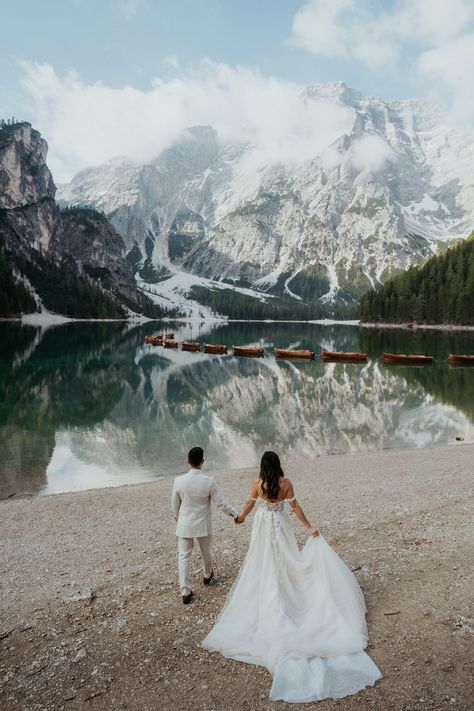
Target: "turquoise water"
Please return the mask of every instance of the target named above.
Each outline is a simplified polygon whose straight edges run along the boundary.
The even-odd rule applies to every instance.
[[[178,339],[191,338],[206,342],[263,346],[267,352],[263,359],[243,359],[172,351],[143,344],[145,335],[157,332],[157,323],[138,326],[108,323],[74,323],[45,330],[9,323],[0,324],[0,495],[69,491],[143,481],[185,470],[186,451],[198,443],[205,448],[207,469],[239,468],[256,464],[265,448],[277,449],[283,460],[331,453],[401,447],[425,447],[455,441],[456,437],[474,441],[474,368],[450,369],[446,361],[448,353],[474,353],[474,333],[371,331],[352,326],[291,323],[236,323],[212,326],[181,324],[167,325],[165,330],[174,330]],[[370,361],[366,365],[277,362],[271,354],[274,346],[368,352]],[[430,368],[384,367],[379,355],[384,351],[434,354],[435,364]]]

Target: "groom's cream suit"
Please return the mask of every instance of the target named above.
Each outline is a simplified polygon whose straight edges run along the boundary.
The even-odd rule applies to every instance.
[[[176,531],[178,542],[179,583],[183,595],[188,595],[192,589],[189,576],[189,567],[194,538],[198,539],[204,566],[204,577],[210,577],[212,570],[212,529],[211,506],[211,500],[227,514],[235,518],[238,514],[230,505],[219,491],[215,479],[205,474],[200,469],[192,468],[185,474],[175,478],[172,495],[172,508],[177,522]]]

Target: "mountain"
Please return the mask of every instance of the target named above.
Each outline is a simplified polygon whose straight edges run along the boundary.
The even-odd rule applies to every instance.
[[[434,101],[385,101],[363,95],[338,82],[306,88],[303,97],[308,106],[331,105],[346,112],[346,127],[328,148],[283,163],[259,162],[254,144],[223,141],[211,126],[195,126],[179,141],[143,166],[122,157],[78,173],[68,185],[60,186],[59,197],[62,204],[89,205],[104,212],[123,238],[140,286],[153,283],[151,298],[161,304],[190,297],[214,307],[216,293],[225,287],[227,299],[244,289],[268,304],[265,295],[282,296],[292,302],[349,303],[358,301],[363,293],[401,271],[424,262],[452,239],[469,233],[474,225],[474,131],[447,128],[440,108]]]
[[[47,144],[38,132],[26,121],[8,125],[3,122],[0,127],[0,305],[0,316],[12,316],[27,312],[45,309],[76,317],[126,317],[129,307],[133,312],[162,313],[151,301],[138,290],[131,266],[127,259],[123,239],[105,217],[93,210],[74,209],[62,214],[55,200],[56,189],[50,172],[46,164]]]
[[[408,322],[437,324],[444,323],[474,325],[474,232],[469,238],[452,247],[444,254],[433,257],[420,268],[414,267],[388,281],[379,290],[371,290],[363,296],[360,307],[361,317],[364,321],[399,323]]]

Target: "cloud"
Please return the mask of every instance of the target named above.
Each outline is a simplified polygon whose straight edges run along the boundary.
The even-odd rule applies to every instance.
[[[118,0],[118,8],[120,13],[125,20],[131,20],[137,13],[144,3],[144,0]]]
[[[396,161],[396,155],[390,146],[379,136],[375,134],[366,134],[353,145],[351,158],[354,167],[361,171],[368,170],[373,173],[378,173],[384,168],[387,161]]]
[[[474,18],[474,4],[469,0],[428,0],[406,0],[396,5],[393,15],[387,16],[389,20],[395,20],[395,25],[391,31],[402,37],[418,40],[427,46],[438,46],[451,40],[455,37],[464,33]]]
[[[351,20],[355,10],[355,4],[353,0],[333,0],[327,3],[320,0],[313,0],[302,7],[296,14],[293,19],[292,35],[290,42],[317,55],[338,56],[349,57],[348,37],[346,28],[343,24],[344,19]]]
[[[474,57],[474,1],[466,0],[397,0],[387,8],[385,4],[376,4],[367,0],[308,0],[294,16],[289,44],[305,50],[318,57],[329,57],[358,63],[370,71],[395,70],[425,83],[430,91],[452,106],[458,121],[474,121],[474,91],[468,68],[472,66]]]
[[[399,49],[393,37],[390,36],[390,28],[385,14],[374,15],[365,7],[363,2],[352,0],[310,0],[294,16],[289,44],[304,49],[317,56],[339,57],[349,60],[355,60],[373,67],[383,66],[395,62],[398,57]]]
[[[375,5],[367,0],[308,0],[294,16],[289,44],[308,51],[317,56],[333,56],[358,61],[370,67],[387,66],[397,61],[406,48],[404,44],[416,44],[420,53],[427,47],[438,46],[465,32],[474,18],[474,4],[469,0],[397,0],[388,12],[381,3],[376,11]]]
[[[448,97],[447,104],[451,121],[461,126],[474,120],[474,89],[469,67],[474,66],[474,31],[456,38],[444,45],[425,52],[418,58],[417,67],[419,73],[432,81],[433,85],[443,87]]]
[[[352,129],[353,111],[337,101],[315,97],[310,100],[300,86],[264,75],[252,68],[239,67],[234,69],[226,65],[205,61],[196,69],[168,80],[156,78],[148,91],[128,86],[113,88],[102,83],[85,84],[75,71],[60,77],[50,65],[23,63],[23,87],[29,102],[31,119],[48,141],[50,150],[48,162],[57,182],[67,181],[80,169],[98,164],[118,156],[126,156],[139,162],[150,160],[185,134],[187,127],[194,125],[212,125],[221,140],[242,143],[250,147],[246,158],[254,167],[283,162],[300,162],[321,154],[338,138]]]

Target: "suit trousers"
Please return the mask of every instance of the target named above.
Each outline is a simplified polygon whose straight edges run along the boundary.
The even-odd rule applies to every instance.
[[[189,573],[190,561],[194,542],[194,538],[190,538],[178,537],[178,558],[179,580],[182,595],[188,595],[192,589]],[[204,577],[210,577],[212,570],[212,534],[202,537],[197,537],[197,539],[200,549],[203,566]]]

